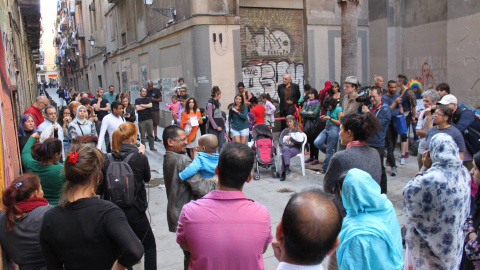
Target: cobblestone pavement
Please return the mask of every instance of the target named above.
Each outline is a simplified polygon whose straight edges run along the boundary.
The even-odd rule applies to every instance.
[[[163,184],[163,157],[165,150],[162,143],[155,142],[158,152],[147,151],[153,178],[155,179],[147,190],[149,198],[149,209],[147,213],[150,217],[153,231],[156,239],[157,251],[157,261],[158,269],[183,269],[183,253],[176,241],[175,234],[168,231],[166,215],[167,202],[165,188]],[[318,188],[323,189],[323,175],[315,175],[315,171],[306,168],[306,175],[302,176],[298,158],[294,158],[290,167],[293,172],[288,176],[286,181],[281,182],[277,179],[273,178],[273,174],[265,169],[261,170],[261,178],[257,181],[252,181],[244,185],[244,192],[246,196],[266,206],[270,213],[272,226],[272,233],[275,237],[275,232],[289,198],[296,192],[309,188]],[[411,156],[403,166],[398,166],[398,174],[394,177],[390,176],[390,167],[387,167],[388,183],[388,198],[392,201],[401,225],[405,223],[404,217],[402,212],[403,202],[402,190],[408,181],[413,178],[418,171],[418,167],[416,157]],[[270,245],[264,256],[265,269],[269,270],[276,269],[278,262]],[[58,98],[54,89],[47,89],[54,100]],[[138,270],[143,269],[142,263],[134,267]],[[324,158],[324,154],[320,154],[320,159]],[[324,267],[328,260],[324,260]],[[159,130],[160,135],[164,131]],[[395,153],[397,157],[400,153]]]

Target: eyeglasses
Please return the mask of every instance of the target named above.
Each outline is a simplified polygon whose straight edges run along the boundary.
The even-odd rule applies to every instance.
[[[47,113],[47,115],[56,115],[56,112],[50,112],[52,113]]]
[[[188,141],[188,138],[186,137],[181,139],[177,138],[171,139],[174,140],[178,140],[184,142]]]

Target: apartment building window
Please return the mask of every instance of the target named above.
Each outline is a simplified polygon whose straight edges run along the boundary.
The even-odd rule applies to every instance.
[[[102,83],[102,76],[100,75],[98,75],[98,86],[101,88],[103,88]]]

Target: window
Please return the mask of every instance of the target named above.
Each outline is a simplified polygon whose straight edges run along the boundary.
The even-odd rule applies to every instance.
[[[103,88],[102,83],[102,76],[100,75],[98,75],[98,87]]]

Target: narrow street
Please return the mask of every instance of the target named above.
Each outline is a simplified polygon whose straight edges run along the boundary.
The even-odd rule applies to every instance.
[[[166,269],[179,270],[183,269],[183,253],[176,241],[176,237],[174,233],[169,232],[166,217],[167,201],[163,178],[163,157],[165,149],[162,143],[154,142],[158,152],[145,151],[150,163],[152,176],[155,180],[146,187],[149,200],[149,208],[147,214],[149,216],[156,240],[158,269]],[[323,176],[315,175],[315,171],[307,169],[305,177],[302,176],[298,158],[293,160],[291,168],[293,172],[286,181],[281,182],[273,177],[272,173],[261,169],[261,179],[245,184],[244,191],[246,196],[266,206],[270,213],[272,226],[272,234],[275,238],[276,227],[282,216],[284,208],[292,194],[311,188],[318,188],[323,189]],[[398,167],[398,175],[394,177],[390,176],[390,168],[387,166],[388,182],[388,197],[394,205],[400,224],[404,224],[404,218],[402,214],[403,202],[402,190],[408,181],[418,172],[416,158],[412,156],[407,161],[405,165]],[[270,246],[264,255],[265,270],[275,270],[278,263]],[[46,89],[54,101],[60,104],[56,90],[52,88]],[[135,270],[143,269],[143,265],[136,265]],[[325,267],[328,260],[324,260]],[[164,132],[159,130],[159,135]]]

